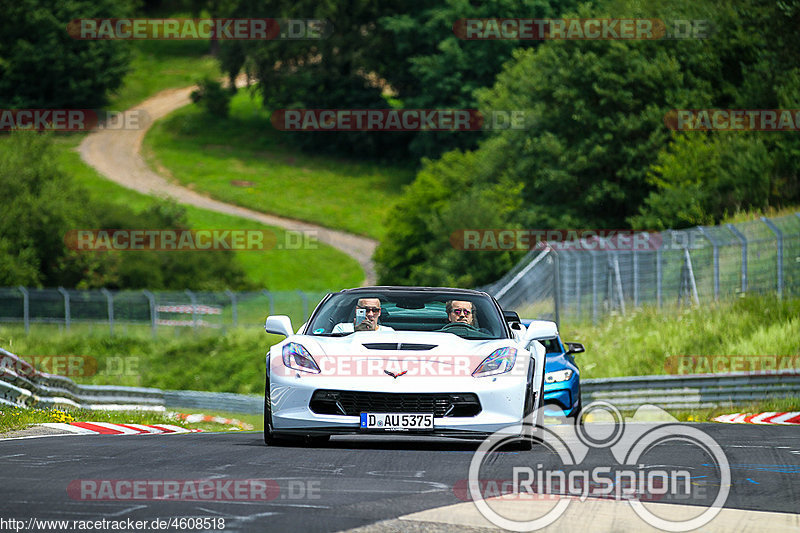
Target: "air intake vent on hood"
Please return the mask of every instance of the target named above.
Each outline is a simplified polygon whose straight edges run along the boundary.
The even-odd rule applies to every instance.
[[[364,343],[363,346],[368,349],[375,350],[408,350],[421,351],[433,349],[437,345],[414,343]]]

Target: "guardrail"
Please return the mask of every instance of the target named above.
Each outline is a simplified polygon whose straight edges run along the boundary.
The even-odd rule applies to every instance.
[[[669,409],[711,408],[728,405],[734,406],[746,404],[759,400],[778,398],[800,398],[800,375],[793,370],[759,373],[733,373],[722,375],[711,375],[663,376],[659,375],[590,379],[581,380],[581,392],[584,404],[597,400],[607,401],[622,409],[631,409],[644,404],[650,404]]]
[[[0,348],[4,364],[0,368],[0,404],[33,407],[73,407],[97,410],[104,409],[141,409],[162,410],[178,408],[224,411],[236,413],[259,414],[263,412],[263,397],[229,393],[164,390],[151,388],[87,385],[78,385],[68,378],[39,372],[23,360]],[[608,401],[623,410],[634,409],[646,403],[668,409],[710,408],[729,405],[731,407],[769,398],[800,398],[800,375],[793,370],[754,374],[736,373],[722,375],[646,376],[586,379],[581,384],[584,405],[596,400]]]

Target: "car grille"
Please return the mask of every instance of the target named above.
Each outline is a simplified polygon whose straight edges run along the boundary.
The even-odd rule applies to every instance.
[[[317,390],[313,395],[309,405],[312,412],[320,414],[359,416],[361,412],[433,413],[436,418],[449,417],[474,417],[482,410],[477,394],[470,393],[385,393],[350,391],[322,390]]]

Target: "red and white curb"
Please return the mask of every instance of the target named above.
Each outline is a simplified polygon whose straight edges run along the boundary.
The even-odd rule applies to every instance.
[[[70,423],[43,423],[38,425],[46,427],[65,431],[76,434],[98,434],[121,435],[146,434],[171,434],[197,432],[202,431],[198,429],[188,429],[174,425],[166,424],[145,425],[141,424],[119,424],[100,422],[74,422]]]
[[[770,424],[785,425],[800,425],[800,412],[764,412],[755,414],[745,413],[737,413],[719,416],[713,419],[715,422],[730,423]]]
[[[187,423],[210,422],[226,425],[237,426],[229,429],[236,429],[253,430],[254,428],[252,424],[246,423],[236,419],[232,419],[215,416],[200,414],[194,414],[176,413],[174,416],[187,422]]]

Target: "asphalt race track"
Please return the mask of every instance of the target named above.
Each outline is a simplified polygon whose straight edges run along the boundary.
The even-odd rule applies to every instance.
[[[224,531],[342,531],[390,520],[401,531],[464,531],[470,528],[394,520],[416,512],[461,503],[471,459],[479,441],[387,436],[336,437],[323,447],[265,447],[260,431],[159,436],[60,436],[0,441],[2,480],[0,487],[0,515],[3,519],[134,520],[169,519],[179,517],[225,518]],[[723,445],[731,470],[730,494],[724,508],[791,513],[797,524],[800,498],[800,427],[709,424],[693,424]],[[261,479],[273,480],[281,490],[266,502],[221,497],[216,501],[155,501],[151,499],[89,500],[74,489],[78,480],[211,480],[215,481]],[[686,443],[666,443],[640,461],[647,467],[681,467],[692,472],[692,484],[713,492],[720,482],[715,469],[699,454],[688,453]],[[555,464],[556,454],[540,446],[528,452],[510,450],[495,453],[483,477],[508,478],[509,465]],[[597,449],[587,455],[581,468],[612,463],[608,449]],[[363,531],[399,530],[378,525]],[[698,506],[702,501],[683,501]]]

